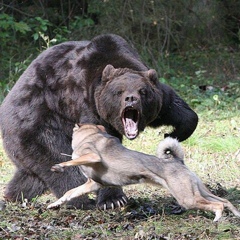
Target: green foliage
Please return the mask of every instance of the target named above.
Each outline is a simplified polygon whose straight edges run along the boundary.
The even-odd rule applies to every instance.
[[[31,28],[32,32],[33,32],[32,36],[35,41],[39,40],[40,37],[42,37],[41,34],[44,35],[41,33],[46,33],[49,27],[53,25],[47,20],[45,19],[40,18],[42,17],[34,17],[36,18],[31,18],[29,21]]]
[[[76,29],[82,30],[85,26],[86,27],[94,26],[94,22],[91,18],[87,18],[83,17],[75,16],[73,21],[70,24],[70,28],[73,32]]]
[[[11,34],[12,30],[14,32],[20,32],[21,34],[25,34],[32,29],[25,23],[22,21],[19,22],[14,19],[15,18],[7,14],[3,13],[4,14],[0,14],[0,39],[1,41],[5,41],[12,38]]]
[[[165,82],[181,90],[181,94],[189,99],[192,106],[198,106],[202,104],[206,106],[222,106],[225,101],[225,94],[215,92],[214,96],[199,92],[198,86],[209,84],[220,89],[225,85],[238,81],[240,65],[238,48],[240,43],[238,23],[238,11],[239,3],[235,1],[225,5],[217,0],[205,2],[193,1],[155,1],[145,0],[127,1],[115,0],[101,1],[95,0],[81,1],[73,0],[66,2],[61,0],[49,2],[28,1],[22,2],[15,1],[11,4],[2,3],[0,18],[0,57],[0,83],[1,100],[18,78],[25,68],[39,53],[53,45],[69,40],[76,40],[89,39],[99,34],[106,33],[114,33],[122,36],[135,46],[144,61],[148,66],[157,70],[160,74],[161,81]],[[20,65],[25,65],[18,70],[14,69]]]
[[[178,93],[194,108],[198,111],[211,110],[229,110],[236,111],[240,110],[239,100],[239,94],[238,92],[240,88],[240,84],[235,82],[233,83],[230,82],[227,89],[223,89],[219,87],[213,86],[210,85],[210,89],[205,91],[200,89],[198,85],[181,84],[177,84],[175,83],[180,81],[179,80],[172,83],[171,83],[174,89],[175,88]],[[235,85],[235,88],[231,87]]]

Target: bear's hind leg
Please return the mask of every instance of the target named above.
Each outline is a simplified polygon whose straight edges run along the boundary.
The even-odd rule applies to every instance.
[[[35,197],[37,196],[41,196],[47,189],[47,188],[43,181],[40,179],[34,174],[29,173],[26,171],[22,169],[17,169],[13,177],[8,184],[4,194],[4,198],[7,200],[12,201],[22,201],[25,199],[30,200]]]

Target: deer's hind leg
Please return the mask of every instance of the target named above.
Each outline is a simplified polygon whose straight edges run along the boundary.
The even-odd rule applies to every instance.
[[[216,202],[210,201],[204,198],[200,197],[196,200],[196,204],[195,208],[204,210],[211,211],[215,213],[215,217],[213,221],[215,222],[219,220],[221,218],[223,210],[224,210],[224,204],[221,202]]]

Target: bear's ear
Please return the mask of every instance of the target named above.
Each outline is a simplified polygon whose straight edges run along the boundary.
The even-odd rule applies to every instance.
[[[110,80],[113,75],[114,75],[115,69],[112,65],[108,64],[110,65],[107,65],[104,69],[102,73],[102,80],[103,84],[105,81],[105,83]]]
[[[153,69],[151,69],[147,71],[147,74],[151,82],[152,81],[155,85],[157,83],[158,79],[157,72]]]

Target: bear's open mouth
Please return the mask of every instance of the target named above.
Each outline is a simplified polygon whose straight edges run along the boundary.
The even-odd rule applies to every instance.
[[[128,139],[133,139],[137,137],[138,133],[138,128],[139,116],[139,112],[135,109],[132,107],[126,107],[123,111],[122,116],[122,120],[124,127],[125,134]]]

